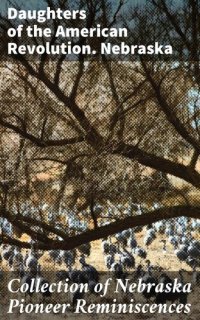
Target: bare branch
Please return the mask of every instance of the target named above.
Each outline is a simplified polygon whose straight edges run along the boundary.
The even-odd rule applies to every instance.
[[[193,137],[190,134],[186,128],[169,105],[166,100],[162,95],[159,87],[156,83],[152,76],[150,71],[147,66],[145,62],[142,60],[142,64],[145,71],[148,79],[155,93],[158,102],[160,107],[165,114],[168,120],[173,126],[178,133],[192,146],[194,147],[194,149],[200,153],[200,143]]]
[[[154,223],[158,221],[164,220],[166,221],[170,219],[184,216],[192,218],[199,219],[200,215],[200,207],[191,206],[182,206],[164,207],[144,214],[131,217],[128,217],[124,219],[120,219],[117,221],[103,226],[96,229],[87,231],[79,235],[68,237],[67,241],[55,241],[48,244],[38,243],[37,248],[41,250],[50,250],[54,249],[61,250],[71,250],[83,244],[110,236],[129,228],[133,228],[139,226],[143,226]],[[14,244],[22,248],[31,248],[30,244],[25,242],[21,242],[13,239],[7,236],[3,240],[4,243]]]
[[[64,146],[77,143],[82,142],[85,140],[84,137],[77,137],[65,139],[57,140],[41,140],[41,139],[36,137],[24,130],[8,122],[2,118],[0,118],[0,124],[7,128],[12,130],[23,137],[29,140],[39,147],[42,148],[57,146]]]
[[[129,145],[122,142],[117,148],[113,150],[113,153],[118,154],[120,154],[130,159],[134,159],[136,160],[141,164],[152,168],[172,175],[180,178],[184,180],[198,188],[200,188],[200,175],[196,170],[192,169],[189,167],[182,164],[176,163],[170,160],[155,155],[147,152],[141,149],[137,146]]]

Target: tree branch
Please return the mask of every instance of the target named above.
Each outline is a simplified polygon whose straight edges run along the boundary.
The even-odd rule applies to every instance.
[[[82,142],[86,139],[83,137],[77,137],[65,139],[55,140],[42,140],[38,138],[24,130],[10,123],[2,118],[0,118],[0,124],[5,127],[12,130],[18,134],[32,142],[39,147],[43,148],[47,147],[58,146],[63,146],[73,144],[80,142]]]
[[[62,231],[58,229],[53,226],[42,221],[38,221],[38,220],[33,218],[21,215],[19,216],[13,215],[7,211],[3,209],[1,211],[1,215],[2,217],[7,219],[13,226],[17,226],[18,227],[25,233],[30,234],[30,229],[27,225],[27,228],[24,229],[24,225],[22,229],[21,227],[23,222],[31,225],[32,226],[36,226],[43,229],[43,230],[61,237],[61,238],[65,239],[69,238],[68,237],[65,232]]]
[[[20,57],[20,61],[27,70],[31,75],[39,80],[58,98],[71,112],[74,117],[78,122],[80,126],[84,129],[87,134],[86,140],[87,138],[88,143],[94,147],[99,149],[103,142],[103,138],[90,122],[88,118],[86,116],[84,111],[79,108],[79,107],[74,100],[67,96],[65,94],[59,87],[55,85],[55,83],[50,80],[45,74],[41,74],[37,72],[24,57]]]
[[[119,154],[126,157],[130,159],[135,159],[141,164],[166,173],[175,176],[184,180],[196,187],[200,189],[200,174],[195,170],[189,167],[179,163],[176,163],[172,161],[155,155],[151,153],[149,153],[141,149],[137,146],[129,145],[122,142],[119,145],[113,152],[115,154]]]
[[[180,120],[173,111],[171,107],[168,104],[166,100],[162,95],[160,91],[160,88],[156,83],[146,65],[144,61],[142,60],[141,59],[143,67],[149,81],[155,93],[155,95],[160,107],[166,116],[168,120],[173,126],[178,133],[192,146],[194,147],[194,149],[200,153],[200,146],[199,141],[198,141],[193,137],[190,134]]]
[[[83,244],[110,236],[129,228],[133,228],[139,226],[143,226],[157,222],[163,220],[168,220],[173,218],[182,217],[182,216],[197,219],[199,219],[200,215],[200,207],[190,206],[175,206],[171,207],[164,207],[144,214],[131,217],[128,217],[98,228],[99,229],[91,230],[87,231],[79,235],[68,237],[67,241],[55,241],[51,243],[38,243],[36,247],[40,250],[50,250],[54,249],[59,250],[71,250]],[[14,244],[15,245],[22,248],[31,248],[31,244],[13,239],[7,236],[3,240],[4,243]]]

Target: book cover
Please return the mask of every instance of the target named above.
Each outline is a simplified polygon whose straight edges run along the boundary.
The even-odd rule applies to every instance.
[[[1,0],[0,7],[0,221],[0,315],[2,319],[86,319],[93,317],[105,319],[184,319],[197,320],[199,316],[200,254],[200,69],[200,5],[198,0],[177,1],[173,0],[59,0],[25,1]]]

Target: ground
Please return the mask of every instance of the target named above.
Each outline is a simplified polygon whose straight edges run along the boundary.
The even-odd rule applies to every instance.
[[[167,251],[164,253],[162,249],[162,244],[160,240],[164,239],[164,236],[158,236],[156,240],[149,246],[147,259],[148,258],[153,265],[157,265],[161,266],[165,270],[170,270],[177,271],[182,268],[187,271],[191,271],[190,267],[189,267],[184,263],[179,262],[175,255],[174,256],[174,251],[171,245],[167,245]],[[95,315],[95,316],[96,320],[101,319],[99,318],[109,320],[114,319],[118,320],[125,319],[145,319],[169,320],[169,316],[173,320],[183,319],[194,320],[198,320],[199,310],[199,292],[197,293],[195,289],[195,293],[190,294],[190,300],[192,303],[192,312],[188,315],[154,315],[150,317],[144,314],[134,315],[128,315],[130,314],[118,315],[114,314],[110,315]],[[3,319],[8,320],[18,319],[23,320],[29,319],[30,320],[47,320],[47,315],[28,315],[30,314],[22,315],[16,314],[10,315],[6,313],[6,299],[7,301],[6,292],[6,287],[1,285],[1,297],[2,307],[0,313],[0,319],[2,312]],[[92,253],[87,261],[101,271],[105,271],[104,258],[101,249],[101,241],[96,241],[92,243]],[[88,319],[88,320],[92,319],[94,315],[79,315],[69,312],[64,315],[48,315],[48,319],[48,320],[69,319],[74,319],[79,318],[84,320]],[[47,269],[51,272],[55,270],[54,265],[46,252],[43,257],[40,259],[43,269]],[[143,232],[137,234],[137,240],[139,244],[144,247],[143,242]],[[185,273],[187,279],[184,281],[190,281],[191,277],[191,274]],[[140,264],[142,259],[136,257],[136,265]],[[55,269],[62,269],[66,267],[63,265]],[[6,269],[6,265],[4,262],[4,266]],[[79,267],[79,263],[77,263],[77,267]],[[143,301],[145,304],[145,300],[140,300]]]

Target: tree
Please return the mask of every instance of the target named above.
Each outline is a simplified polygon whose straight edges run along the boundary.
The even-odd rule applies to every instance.
[[[80,54],[77,61],[67,61],[66,56],[50,59],[45,54],[35,61],[26,55],[22,56],[17,55],[8,60],[5,53],[5,41],[3,42],[2,54],[5,58],[2,64],[1,109],[0,115],[1,133],[1,192],[2,242],[30,249],[31,243],[19,240],[19,235],[25,233],[35,240],[39,249],[72,249],[90,241],[106,237],[131,227],[142,226],[161,220],[184,216],[199,219],[200,208],[199,203],[200,174],[198,168],[198,161],[200,150],[199,105],[200,73],[198,60],[199,54],[199,9],[197,1],[188,1],[190,11],[185,7],[171,9],[167,1],[150,1],[144,12],[137,8],[131,8],[122,1],[113,9],[107,1],[84,1],[78,0],[77,4],[79,8],[86,8],[88,13],[85,25],[90,28],[100,21],[105,26],[115,26],[124,22],[131,36],[128,41],[137,41],[139,37],[144,43],[148,43],[146,30],[152,30],[149,37],[162,39],[168,37],[168,41],[176,45],[176,56],[167,61],[142,57],[136,62],[131,56],[129,61],[110,61],[107,56],[98,55],[89,59]],[[50,7],[67,9],[70,5],[70,1],[46,1]],[[3,15],[0,24],[2,37],[6,38],[6,33],[10,23]],[[12,225],[12,230],[6,231],[3,225],[6,220]],[[153,11],[155,20],[153,26],[148,16]],[[96,49],[102,39],[96,39],[92,44]],[[142,206],[142,211],[138,215],[138,205]],[[79,43],[85,43],[86,39],[80,38]],[[185,47],[185,57],[181,57]],[[23,42],[23,38],[14,41]]]

